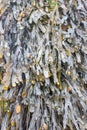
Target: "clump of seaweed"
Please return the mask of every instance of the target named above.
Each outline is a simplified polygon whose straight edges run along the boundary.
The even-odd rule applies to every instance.
[[[0,67],[4,69],[0,73],[0,84],[1,82],[0,91],[0,98],[7,103],[7,109],[3,118],[1,125],[1,130],[83,130],[87,129],[87,88],[87,43],[87,4],[86,0],[46,0],[48,1],[42,0],[37,1],[33,0],[12,0],[4,1],[4,7],[2,0],[1,0],[0,19]]]

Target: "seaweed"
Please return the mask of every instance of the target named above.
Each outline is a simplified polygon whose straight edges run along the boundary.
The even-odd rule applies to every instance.
[[[0,105],[1,121],[0,119],[1,130],[87,130],[87,67],[87,10],[87,4],[86,0],[23,0],[4,0],[0,2]]]

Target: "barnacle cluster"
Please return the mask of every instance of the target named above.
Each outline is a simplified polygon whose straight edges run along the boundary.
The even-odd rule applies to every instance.
[[[1,130],[87,130],[87,67],[87,0],[6,0],[0,0],[0,63],[0,99],[8,103],[7,109],[1,123]]]

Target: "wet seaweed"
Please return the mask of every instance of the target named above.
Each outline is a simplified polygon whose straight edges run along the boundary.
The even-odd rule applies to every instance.
[[[0,0],[0,100],[5,102],[6,106],[4,108],[4,116],[0,115],[2,118],[0,121],[1,126],[1,130],[86,130],[87,128],[87,71],[87,14],[87,4],[86,0],[46,0],[23,0],[11,0],[5,1]]]

